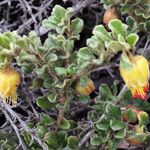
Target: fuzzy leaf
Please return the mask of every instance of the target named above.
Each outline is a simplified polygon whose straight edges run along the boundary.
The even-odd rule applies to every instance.
[[[125,70],[130,70],[133,66],[125,52],[123,52],[121,56],[120,63],[120,68],[127,69]]]
[[[46,114],[45,113],[41,113],[40,116],[41,122],[40,123],[44,125],[48,125],[52,123],[54,123],[55,120]]]
[[[80,49],[78,53],[78,57],[79,57],[85,60],[91,60],[95,58],[95,57],[92,53],[87,47],[84,47]]]
[[[98,134],[93,134],[90,138],[90,142],[92,146],[98,146],[102,144],[102,140],[101,142],[100,138]]]
[[[117,39],[117,38],[119,34],[124,37],[126,36],[127,29],[127,25],[123,24],[119,19],[113,19],[113,20],[109,22],[108,26],[111,30],[115,39]]]
[[[108,102],[105,109],[106,115],[110,117],[111,118],[120,118],[121,116],[121,111],[120,107],[119,107],[115,105],[111,102]]]
[[[119,120],[113,119],[114,120],[110,120],[110,126],[113,131],[117,131],[125,128],[126,126],[124,122]]]
[[[46,98],[48,97],[43,96],[42,97],[38,97],[36,101],[36,104],[43,109],[49,109],[53,107],[55,105],[52,103],[50,103],[48,99]]]
[[[135,46],[138,40],[139,40],[139,36],[136,34],[129,34],[126,38],[127,43],[129,44],[132,50],[135,50]]]
[[[114,95],[113,97],[112,93],[107,85],[108,84],[101,84],[100,89],[99,87],[99,91],[101,98],[101,100],[107,101],[106,100],[114,98]]]
[[[65,118],[63,118],[62,125],[61,123],[60,128],[66,130],[70,128],[70,122]]]
[[[72,76],[76,74],[77,70],[78,69],[76,64],[72,64],[68,66],[67,70],[68,74]]]
[[[51,103],[55,103],[57,98],[57,95],[51,94],[50,93],[47,97],[48,99]]]
[[[55,69],[54,69],[57,75],[60,76],[66,76],[67,74],[67,69],[62,67],[55,67]]]
[[[48,130],[45,126],[41,125],[40,125],[36,128],[36,132],[35,130],[37,136],[42,139],[44,136],[47,131],[48,133]]]
[[[38,78],[38,77],[34,79],[32,83],[32,88],[34,89],[38,89],[42,87],[43,83],[43,79],[42,78]]]
[[[149,116],[146,112],[142,111],[140,113],[139,111],[137,118],[138,116],[139,124],[140,128],[142,126],[146,126],[148,124],[149,120]]]
[[[119,139],[123,139],[126,135],[126,128],[125,128],[123,129],[122,129],[116,132],[114,136],[115,138]]]
[[[123,48],[122,45],[117,41],[112,41],[108,43],[106,43],[106,48],[113,53],[118,53],[116,52],[123,51],[124,50],[124,46]]]
[[[133,109],[131,108],[126,111],[126,115],[129,120],[129,122],[132,122],[130,123],[134,122],[133,123],[136,122],[137,117]]]
[[[105,116],[102,116],[98,121],[96,125],[96,127],[100,130],[108,131],[110,127],[109,123],[110,124],[109,118],[108,120]]]
[[[112,40],[112,38],[109,32],[105,29],[103,25],[99,25],[97,26],[93,29],[93,33],[97,38],[102,40],[103,42],[107,41],[108,42]]]
[[[127,43],[124,38],[120,33],[118,36],[118,41],[124,48],[125,49],[129,50],[131,48],[130,44]]]
[[[82,30],[83,28],[84,23],[82,19],[78,18],[77,18],[71,21],[71,30],[73,35],[79,34]]]
[[[74,149],[74,150],[78,149],[78,143],[79,141],[77,137],[75,136],[69,136],[68,139],[68,145],[71,150]]]

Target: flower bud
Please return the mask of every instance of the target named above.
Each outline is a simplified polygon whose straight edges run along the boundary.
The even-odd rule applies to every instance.
[[[115,19],[119,19],[119,17],[115,8],[110,8],[106,10],[104,14],[103,21],[104,24],[108,24],[111,20]]]
[[[95,87],[93,82],[90,78],[85,85],[83,85],[79,82],[76,87],[77,92],[81,94],[81,95],[88,96],[95,90]]]

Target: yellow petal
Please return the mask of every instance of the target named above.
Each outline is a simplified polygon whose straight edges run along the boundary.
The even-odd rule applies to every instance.
[[[148,62],[145,57],[144,57],[141,55],[135,55],[137,56],[132,56],[129,58],[127,58],[132,67],[124,67],[123,64],[125,62],[121,62],[120,69],[120,73],[124,81],[127,85],[128,87],[131,91],[134,98],[140,98],[144,100],[145,100],[147,95],[146,92],[148,92],[149,88],[148,80],[149,78],[149,66]]]

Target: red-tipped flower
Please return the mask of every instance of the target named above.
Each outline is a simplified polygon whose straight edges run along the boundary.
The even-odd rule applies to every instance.
[[[140,99],[145,100],[147,96],[147,92],[149,91],[149,85],[148,81],[149,75],[149,65],[147,59],[141,55],[132,56],[130,53],[128,54],[125,52],[124,51],[121,57],[120,64],[120,72],[123,79],[128,87],[131,91],[134,98],[142,98]]]

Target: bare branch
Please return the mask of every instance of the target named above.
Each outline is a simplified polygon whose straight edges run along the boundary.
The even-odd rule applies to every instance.
[[[19,133],[17,126],[16,126],[11,118],[8,114],[4,106],[2,109],[1,109],[4,114],[6,118],[10,123],[13,128],[14,129],[19,141],[19,145],[22,146],[23,150],[27,150],[27,148],[22,138]]]
[[[22,127],[23,128],[31,135],[31,138],[36,140],[42,148],[44,150],[48,150],[46,145],[43,143],[45,142],[43,142],[36,136],[35,131],[34,129],[29,128],[25,122],[18,116],[16,112],[14,112],[10,106],[11,105],[5,104],[5,106],[0,98],[0,107],[8,112],[9,112],[12,117],[17,119]]]

